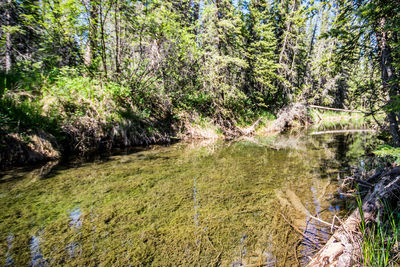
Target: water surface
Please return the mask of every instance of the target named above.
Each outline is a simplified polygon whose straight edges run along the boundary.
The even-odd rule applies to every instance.
[[[348,210],[347,202],[335,197],[337,190],[337,179],[344,176],[350,164],[356,164],[374,140],[370,132],[352,132],[311,135],[306,133],[279,136],[246,138],[233,142],[180,143],[166,147],[157,146],[131,154],[114,156],[96,161],[76,164],[61,164],[48,171],[41,169],[30,172],[12,171],[5,174],[0,179],[0,265],[31,265],[35,266],[58,265],[108,265],[131,266],[143,265],[166,266],[185,265],[260,266],[292,266],[297,263],[306,264],[308,257],[330,236],[330,228],[309,218],[309,213],[330,222],[334,215]],[[293,226],[306,232],[306,239],[293,230]]]

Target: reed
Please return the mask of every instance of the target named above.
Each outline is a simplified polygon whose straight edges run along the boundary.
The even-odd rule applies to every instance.
[[[400,253],[399,246],[400,214],[398,208],[394,208],[389,202],[382,202],[382,206],[384,207],[383,212],[378,213],[377,222],[371,225],[367,225],[364,220],[362,209],[362,202],[359,197],[357,201],[361,219],[360,229],[362,233],[363,238],[361,246],[362,252],[362,258],[360,263],[364,266],[398,266]]]

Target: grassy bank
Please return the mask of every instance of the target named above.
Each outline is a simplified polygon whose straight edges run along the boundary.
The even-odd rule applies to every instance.
[[[260,125],[266,125],[272,116],[270,113],[253,108],[249,108],[242,112],[237,111],[233,106],[225,105],[218,106],[209,96],[201,94],[189,94],[178,97],[162,89],[151,88],[139,89],[128,83],[84,77],[77,69],[63,68],[54,73],[18,76],[8,75],[0,91],[0,163],[2,167],[48,160],[64,155],[88,153],[101,150],[110,150],[114,148],[161,143],[169,143],[174,139],[192,139],[219,138],[223,136],[232,136],[240,134],[240,129],[251,126],[254,121],[261,117]]]
[[[240,98],[222,103],[208,95],[197,92],[189,92],[178,96],[161,88],[152,87],[140,88],[131,83],[86,77],[79,69],[63,68],[46,74],[30,73],[7,75],[0,91],[0,165],[4,167],[53,159],[63,155],[89,153],[117,148],[158,143],[168,143],[177,139],[215,139],[223,137],[232,138],[249,133],[266,134],[272,131],[281,131],[286,127],[298,127],[307,125],[311,121],[318,126],[346,125],[350,123],[366,124],[368,120],[360,114],[354,114],[311,110],[307,114],[307,109],[300,105],[300,109],[288,110],[276,116],[285,117],[278,126],[274,125],[277,118],[271,111],[277,108],[256,107],[249,102],[245,104]]]
[[[335,126],[346,126],[350,124],[355,127],[364,127],[369,126],[373,124],[376,124],[375,120],[381,121],[385,118],[382,114],[375,116],[375,119],[371,116],[367,116],[363,113],[358,113],[342,112],[325,110],[311,109],[309,113],[312,119],[314,125],[319,126],[317,127],[327,128]]]
[[[363,237],[363,241],[361,245],[362,251],[362,263],[366,266],[400,266],[400,249],[399,245],[400,235],[400,210],[398,204],[398,196],[392,196],[389,201],[381,201],[381,212],[377,214],[377,218],[376,222],[370,225],[366,224],[362,216],[360,228]],[[386,145],[378,147],[379,148],[373,153],[378,157],[380,162],[388,162],[398,165],[400,162],[400,149]],[[358,209],[362,215],[361,203],[361,199],[357,197]],[[380,168],[384,167],[380,163]]]
[[[362,264],[365,266],[398,266],[400,262],[400,251],[399,247],[400,229],[400,213],[396,203],[394,206],[393,204],[386,201],[381,203],[384,207],[382,215],[378,213],[376,223],[367,226],[365,221],[362,219],[360,228],[363,237],[363,241],[361,245],[362,251]],[[358,207],[361,215],[362,214],[361,201],[362,200],[358,199]]]

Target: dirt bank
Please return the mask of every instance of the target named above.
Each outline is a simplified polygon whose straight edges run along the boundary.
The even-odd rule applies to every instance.
[[[243,136],[250,136],[254,134],[262,119],[261,117],[254,121],[250,126],[242,128],[238,126],[235,119],[216,114],[214,118],[202,119],[196,114],[183,114],[179,120],[165,117],[162,121],[153,119],[132,121],[126,120],[117,123],[98,120],[88,116],[79,117],[60,126],[60,134],[56,137],[41,130],[18,133],[7,133],[7,131],[0,131],[0,169],[4,170],[12,167],[52,160],[65,156],[109,151],[113,149],[137,146],[145,146],[153,144],[167,144],[177,140],[210,139],[233,139]],[[273,122],[272,127],[268,127],[268,131],[281,132],[291,128],[308,126],[311,122],[305,105],[297,103],[283,108],[278,114],[277,120]]]

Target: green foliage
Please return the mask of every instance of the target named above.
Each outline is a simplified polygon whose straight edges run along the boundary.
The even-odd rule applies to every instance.
[[[12,70],[0,69],[0,95],[28,92],[32,103],[38,103],[41,114],[64,122],[84,117],[110,122],[122,120],[126,117],[168,122],[183,110],[207,116],[235,121],[244,124],[253,121],[260,113],[274,113],[288,103],[298,101],[317,104],[377,109],[384,105],[384,92],[377,92],[380,72],[371,61],[376,59],[375,50],[371,49],[375,43],[370,34],[378,31],[376,22],[387,12],[393,15],[386,24],[396,30],[397,15],[383,6],[381,0],[360,1],[368,4],[356,11],[355,6],[337,0],[334,5],[324,1],[309,2],[292,0],[206,1],[189,0],[173,1],[120,1],[24,0],[2,5],[2,16],[1,63],[8,53]],[[396,96],[385,111],[398,110]],[[359,27],[368,22],[365,29]],[[396,11],[395,5],[389,4]]]
[[[57,118],[44,116],[42,114],[41,108],[42,108],[38,102],[33,102],[28,99],[21,101],[15,100],[9,97],[3,97],[0,101],[0,129],[6,132],[10,133],[27,132],[40,129],[52,134],[56,136],[60,134],[59,126],[57,120]]]
[[[278,91],[277,83],[281,78],[277,72],[279,68],[278,59],[278,55],[275,53],[277,42],[272,21],[272,15],[266,1],[261,1],[259,2],[251,2],[249,9],[249,13],[246,20],[248,31],[248,47],[246,52],[246,56],[248,59],[249,86],[248,95],[252,100],[253,103],[259,108],[268,108],[268,104],[271,104],[273,97],[279,96],[282,92]]]
[[[379,147],[378,148],[375,152],[373,153],[379,157],[383,157],[388,158],[397,163],[398,164],[400,164],[400,148],[394,147],[388,146],[390,145],[383,145]]]
[[[35,66],[28,62],[20,62],[15,67],[13,71],[7,74],[4,72],[0,72],[0,97],[8,90],[20,92],[31,92],[38,91],[36,90],[42,86],[43,80],[42,74],[39,66]]]
[[[399,112],[400,110],[400,95],[395,95],[397,96],[392,96],[391,101],[383,108],[388,112]]]
[[[394,264],[396,256],[400,232],[400,214],[398,209],[391,207],[389,203],[385,202],[381,204],[385,207],[383,217],[378,212],[377,218],[377,222],[367,227],[363,214],[362,207],[362,202],[359,196],[357,199],[358,207],[361,218],[361,223],[360,227],[363,235],[362,250],[362,261],[365,266],[390,266]]]
[[[54,83],[47,85],[42,91],[43,95],[41,101],[45,107],[46,111],[50,114],[58,114],[62,116],[66,119],[73,117],[84,116],[94,117],[100,120],[104,119],[109,121],[114,119],[118,119],[116,115],[121,103],[130,96],[131,92],[129,89],[113,82],[109,82],[103,83],[100,81],[92,78],[76,75],[77,71],[70,68],[65,68],[61,70],[59,75],[54,78]]]

